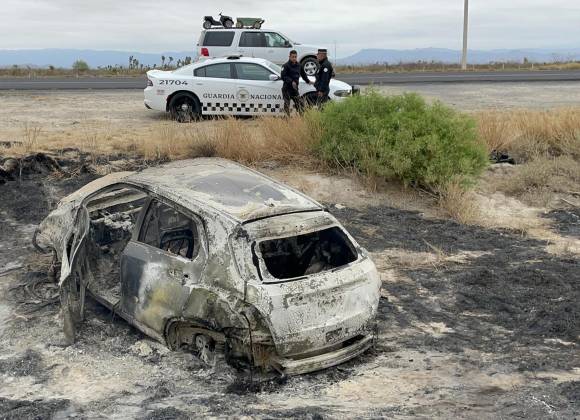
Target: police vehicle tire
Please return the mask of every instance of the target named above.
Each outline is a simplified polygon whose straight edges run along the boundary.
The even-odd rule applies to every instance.
[[[301,63],[304,70],[308,76],[314,76],[319,67],[319,65],[318,60],[314,57],[308,57],[304,59],[303,59]]]
[[[312,107],[316,106],[317,102],[317,96],[316,92],[309,92],[304,95],[303,96],[303,102],[306,107]]]
[[[169,109],[171,117],[176,121],[181,123],[190,122],[198,119],[201,115],[201,107],[198,99],[193,95],[186,93],[177,93],[171,100],[169,104]]]

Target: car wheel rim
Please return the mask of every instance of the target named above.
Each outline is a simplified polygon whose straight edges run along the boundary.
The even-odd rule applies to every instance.
[[[192,104],[188,101],[184,101],[180,103],[175,107],[175,109],[176,119],[180,122],[184,122],[189,121],[192,119],[193,113],[193,108]]]
[[[304,69],[305,71],[308,76],[312,76],[315,75],[317,68],[317,67],[316,63],[310,61],[306,63],[305,62]]]

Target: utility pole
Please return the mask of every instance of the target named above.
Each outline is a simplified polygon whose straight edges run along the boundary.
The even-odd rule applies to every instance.
[[[462,70],[467,70],[467,61],[468,39],[468,19],[469,13],[468,9],[469,5],[469,0],[464,0],[464,17],[463,38],[463,42],[462,63],[461,61]]]

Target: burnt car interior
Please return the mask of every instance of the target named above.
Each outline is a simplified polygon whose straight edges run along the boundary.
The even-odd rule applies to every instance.
[[[131,238],[140,213],[147,201],[147,194],[139,190],[126,187],[122,187],[99,194],[90,201],[87,206],[90,217],[89,249],[93,278],[89,286],[90,290],[114,304],[121,299],[120,260],[123,252]],[[183,258],[191,259],[196,255],[198,243],[197,227],[193,220],[165,204],[156,200],[150,200],[138,241]]]
[[[165,204],[154,200],[150,205],[144,220],[143,226],[139,237],[139,241],[154,247],[184,258],[191,259],[197,254],[198,238],[197,229],[196,225],[190,217],[186,216]]]
[[[310,275],[342,267],[357,260],[357,252],[351,242],[339,227],[333,227],[327,229],[306,234],[278,239],[265,240],[259,243],[261,254],[266,267],[270,274],[277,279],[283,280]]]
[[[121,187],[100,194],[93,198],[87,205],[90,218],[90,226],[88,248],[91,257],[93,280],[89,286],[90,290],[104,297],[114,303],[120,299],[120,274],[119,270],[121,254],[131,239],[134,227],[141,211],[146,201],[147,195],[139,190],[125,187]]]

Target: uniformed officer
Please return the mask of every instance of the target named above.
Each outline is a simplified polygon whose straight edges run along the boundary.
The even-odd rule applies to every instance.
[[[321,107],[320,106],[329,100],[330,87],[329,86],[331,80],[334,76],[334,70],[332,65],[328,59],[326,49],[319,49],[318,51],[317,58],[319,62],[319,68],[316,74],[316,80],[314,86],[317,92],[317,106]]]
[[[282,93],[284,101],[284,109],[287,115],[290,116],[290,101],[293,101],[298,112],[303,113],[303,103],[300,96],[298,88],[300,76],[307,84],[311,84],[311,83],[302,67],[298,61],[297,51],[291,50],[289,56],[289,60],[283,65],[281,75],[283,82]]]

